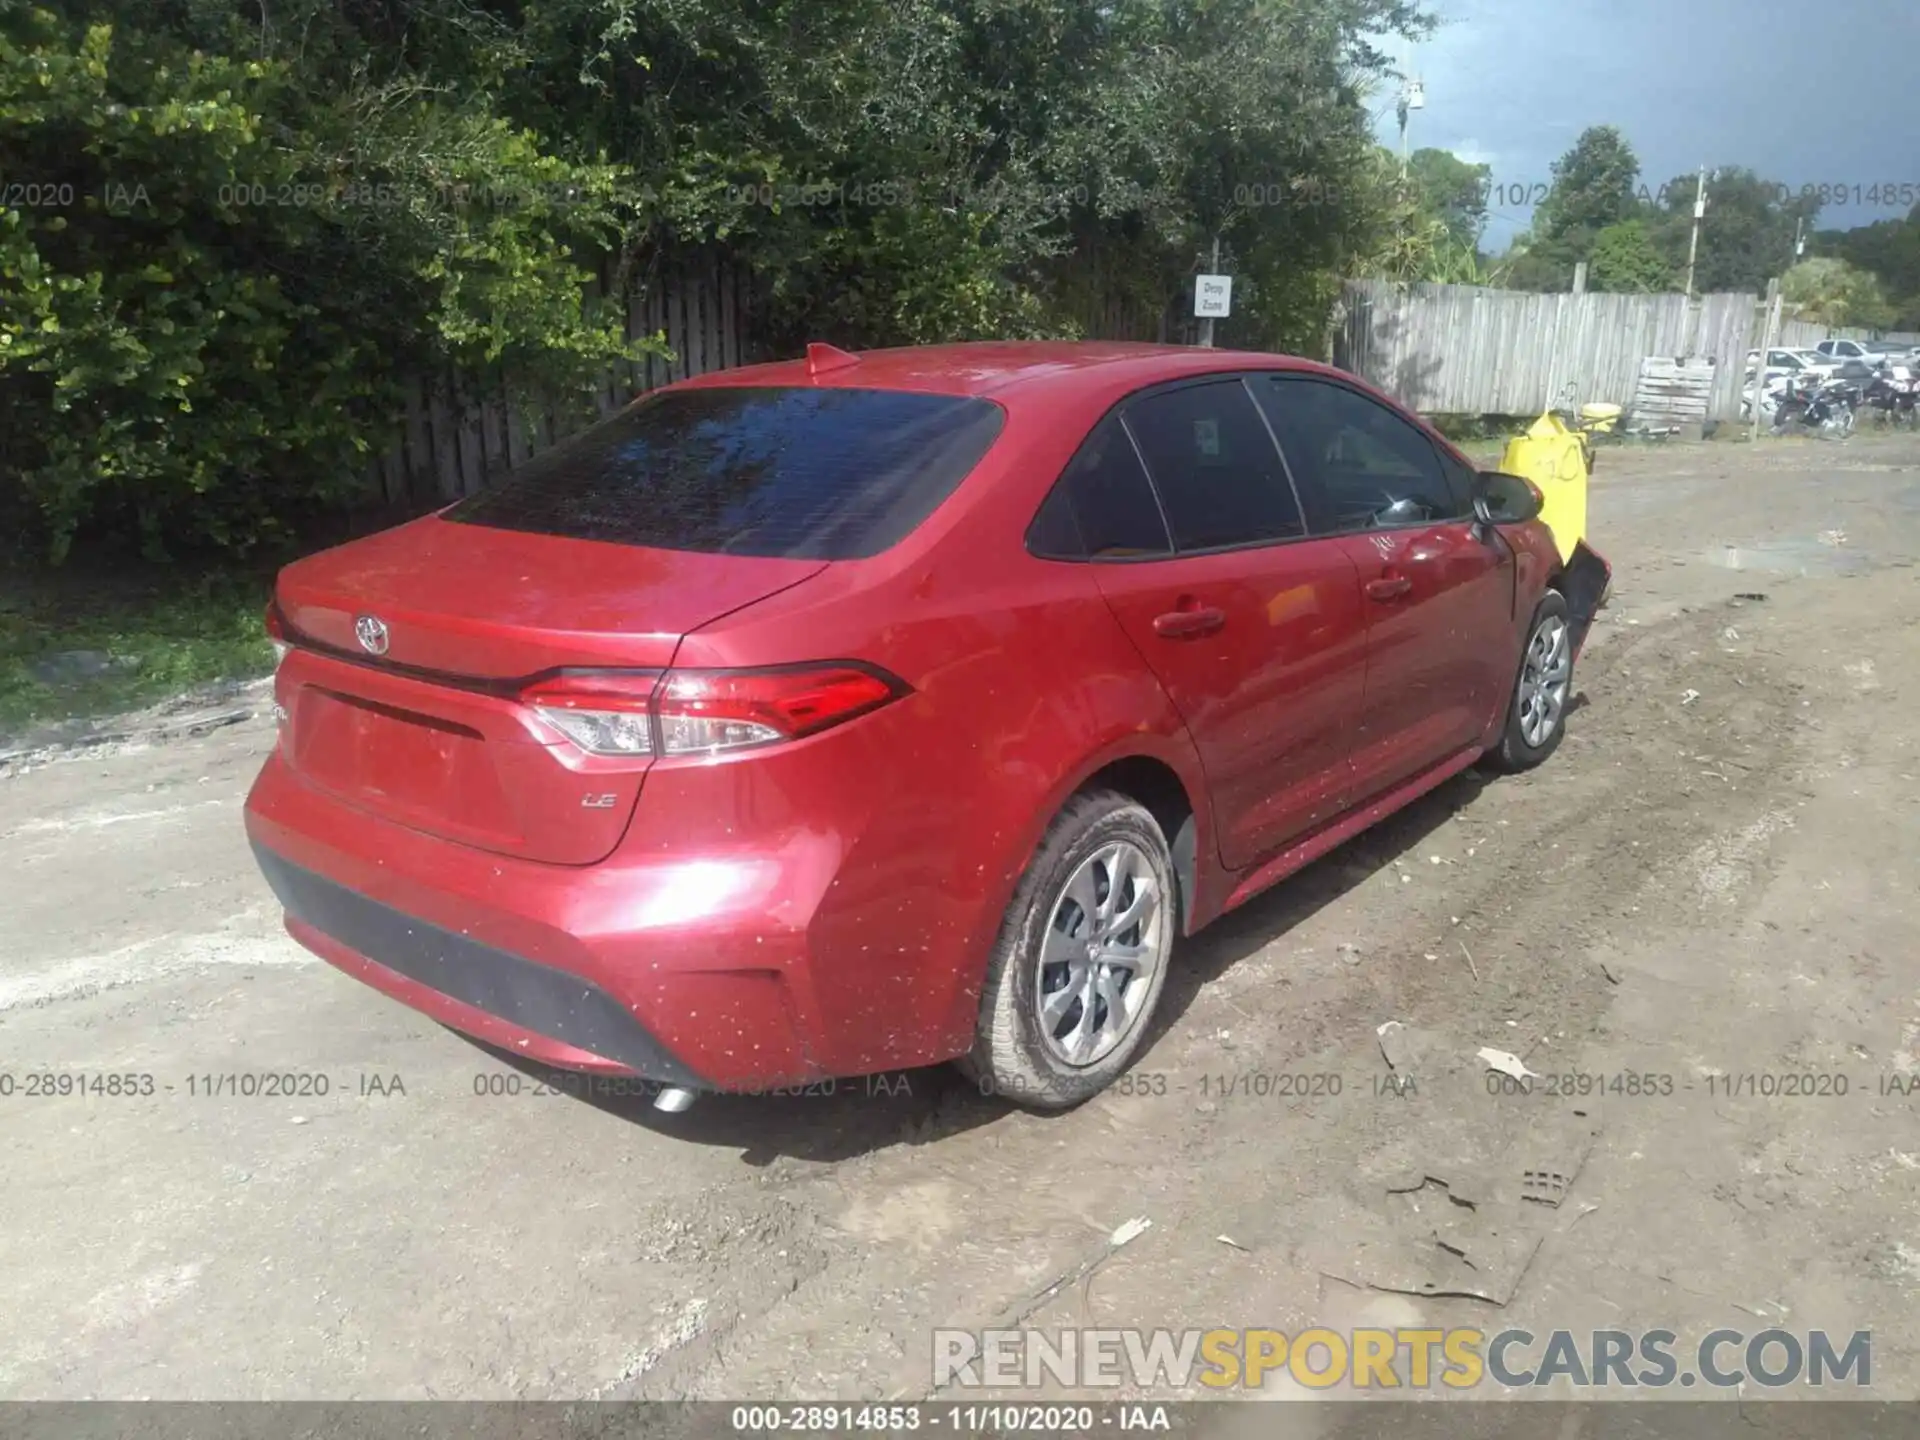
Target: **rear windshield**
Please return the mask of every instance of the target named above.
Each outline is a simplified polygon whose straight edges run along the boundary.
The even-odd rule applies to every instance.
[[[445,518],[497,528],[676,550],[833,561],[873,555],[904,538],[956,488],[1000,434],[1003,413],[991,403],[971,398],[844,388],[717,388],[668,393],[646,399],[532,459],[489,488],[451,508]]]

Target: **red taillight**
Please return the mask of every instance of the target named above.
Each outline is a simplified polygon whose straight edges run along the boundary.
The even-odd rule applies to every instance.
[[[861,668],[829,666],[775,671],[671,671],[656,701],[664,754],[698,753],[780,742],[812,734],[883,705],[899,694],[899,685]]]
[[[858,666],[829,664],[762,670],[670,670],[662,682],[657,672],[564,675],[529,687],[520,697],[546,721],[590,754],[618,756],[701,754],[776,744],[810,735],[880,707],[903,693],[906,687],[884,674]]]

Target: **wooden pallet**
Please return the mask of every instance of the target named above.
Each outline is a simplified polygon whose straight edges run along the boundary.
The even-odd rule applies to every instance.
[[[1702,425],[1707,419],[1716,376],[1716,362],[1708,358],[1650,356],[1643,359],[1631,412],[1634,425]]]

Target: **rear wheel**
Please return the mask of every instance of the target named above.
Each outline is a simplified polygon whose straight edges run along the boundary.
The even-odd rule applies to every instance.
[[[1536,606],[1516,683],[1511,694],[1506,725],[1500,741],[1484,758],[1493,768],[1515,774],[1543,763],[1554,752],[1564,735],[1567,710],[1572,692],[1572,635],[1567,602],[1558,592],[1549,591]]]
[[[1143,1043],[1164,986],[1180,911],[1169,845],[1154,816],[1127,795],[1101,789],[1076,796],[1056,817],[1016,892],[989,964],[974,1047],[958,1064],[983,1090],[1039,1111],[1063,1110],[1088,1100],[1126,1070]]]

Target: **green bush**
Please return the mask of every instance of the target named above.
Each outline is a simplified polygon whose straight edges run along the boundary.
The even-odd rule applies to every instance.
[[[165,37],[31,11],[9,11],[0,32],[0,150],[12,205],[0,211],[0,458],[57,559],[85,526],[137,534],[150,554],[200,542],[239,552],[279,535],[297,515],[346,501],[393,430],[402,380],[429,365],[451,363],[476,372],[512,367],[535,382],[579,385],[626,347],[620,327],[584,308],[575,244],[615,242],[622,231],[615,168],[568,165],[495,117],[363,93],[315,103],[288,64],[204,54]],[[469,182],[488,187],[482,204],[459,199]],[[510,188],[528,203],[493,203]]]

